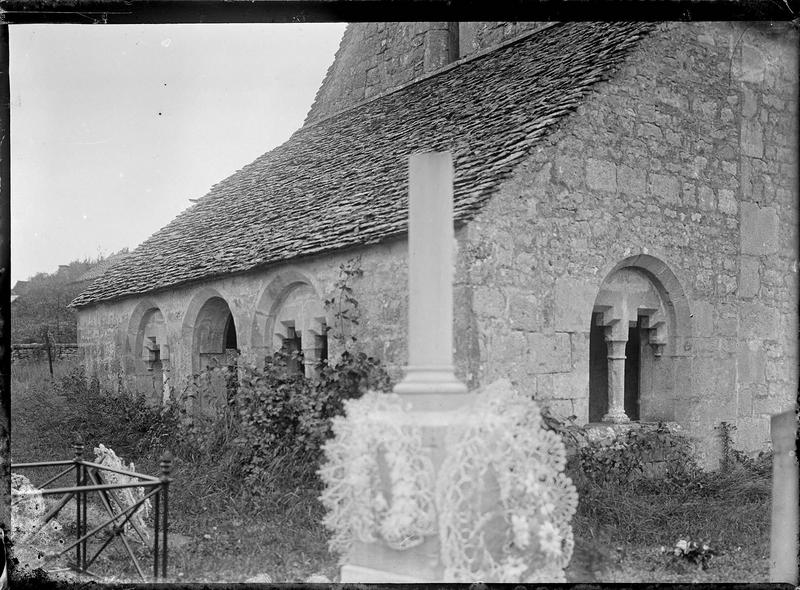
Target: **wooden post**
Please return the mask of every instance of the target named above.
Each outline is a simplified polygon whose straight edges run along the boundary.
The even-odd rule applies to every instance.
[[[797,415],[791,410],[771,417],[771,435],[774,453],[773,462],[772,510],[771,519],[770,574],[770,582],[798,585],[798,463],[796,453]]]
[[[45,346],[47,354],[49,366],[49,371],[52,378],[53,375],[53,364],[52,359],[51,344],[49,334],[49,329],[45,328],[44,333],[45,342]]]
[[[408,399],[414,409],[448,409],[455,403],[451,394],[467,393],[466,385],[455,377],[453,363],[453,292],[452,287],[454,271],[453,184],[453,166],[450,152],[430,152],[411,155],[409,162],[409,307],[408,361],[405,378],[395,386],[394,391]]]

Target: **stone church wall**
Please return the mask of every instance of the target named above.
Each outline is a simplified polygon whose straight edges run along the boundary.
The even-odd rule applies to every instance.
[[[156,292],[143,299],[129,298],[79,309],[79,338],[89,370],[129,369],[135,362],[136,309],[157,308],[163,315],[173,374],[183,376],[193,373],[191,333],[197,310],[208,298],[219,296],[227,302],[234,319],[239,347],[246,360],[256,363],[272,352],[269,335],[264,334],[266,316],[287,286],[301,280],[312,286],[322,301],[340,296],[335,287],[339,274],[339,265],[361,254],[363,277],[352,279],[349,283],[359,304],[360,321],[358,326],[348,326],[347,330],[358,338],[353,348],[381,359],[395,378],[399,378],[407,357],[405,345],[407,326],[407,247],[404,239],[367,248],[363,248],[302,260],[261,271]],[[335,358],[342,349],[333,338],[329,338],[330,357]],[[328,325],[336,328],[333,308],[327,312]]]
[[[612,80],[598,85],[581,107],[543,140],[474,221],[457,230],[458,259],[454,290],[454,341],[456,374],[472,388],[505,376],[563,416],[576,415],[580,424],[588,419],[590,316],[602,283],[621,264],[643,269],[667,288],[673,305],[673,336],[661,358],[642,361],[650,389],[648,415],[679,422],[713,458],[719,451],[714,427],[724,420],[736,424],[736,447],[757,452],[769,439],[769,416],[791,406],[797,391],[797,34],[781,24],[671,24],[645,38]],[[246,359],[254,361],[271,351],[265,319],[283,288],[300,279],[312,285],[322,301],[334,295],[340,265],[360,253],[363,276],[350,281],[361,310],[356,348],[381,359],[397,379],[406,360],[407,300],[407,242],[401,238],[383,244],[304,259],[258,271],[153,293],[145,301],[133,298],[92,306],[79,311],[79,336],[89,368],[131,366],[135,310],[154,305],[163,314],[174,374],[192,373],[191,332],[198,307],[212,295],[226,300],[236,323],[238,345]],[[331,358],[341,349],[329,340]],[[335,321],[329,309],[328,326]]]
[[[484,22],[462,23],[430,22],[391,23],[352,23],[347,26],[333,63],[329,69],[306,119],[306,124],[313,122],[438,70],[454,60],[506,41],[529,30],[539,28],[547,23]]]
[[[588,397],[588,338],[592,306],[602,281],[619,261],[643,253],[663,263],[677,278],[690,313],[689,338],[669,354],[670,364],[657,360],[652,367],[657,395],[655,413],[668,420],[677,420],[713,454],[716,444],[714,427],[724,420],[736,424],[735,441],[738,447],[756,451],[769,441],[769,415],[792,407],[797,388],[797,34],[786,26],[709,24],[673,24],[645,39],[613,80],[599,85],[581,108],[543,142],[469,227],[459,274],[473,295],[479,350],[478,378],[482,383],[507,374],[524,390],[530,391],[562,415],[586,416]],[[659,363],[669,368],[669,374],[659,375]]]

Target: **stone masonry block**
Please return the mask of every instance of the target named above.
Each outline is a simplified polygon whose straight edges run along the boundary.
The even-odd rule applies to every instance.
[[[738,208],[734,192],[728,189],[720,189],[718,192],[718,206],[720,212],[729,215],[736,215]]]
[[[760,265],[760,261],[758,257],[748,256],[740,256],[740,264],[738,280],[738,296],[744,298],[750,298],[755,296],[759,293],[760,283],[759,273]]]
[[[739,385],[758,383],[764,383],[766,379],[765,364],[765,357],[764,352],[758,341],[753,341],[749,342],[740,342],[737,354],[737,378]]]
[[[714,318],[714,308],[711,303],[704,301],[697,301],[692,307],[692,315],[694,326],[694,333],[696,337],[709,337],[713,334]]]
[[[716,306],[716,311],[714,321],[714,330],[716,335],[726,337],[736,337],[739,325],[739,315],[737,307],[731,304],[721,303]]]
[[[670,204],[677,204],[679,201],[681,188],[681,184],[677,177],[669,175],[650,173],[650,192],[653,196],[657,197]]]
[[[577,415],[575,411],[575,405],[571,399],[551,399],[541,404],[542,407],[546,407],[553,416],[562,421],[573,415]]]
[[[770,428],[769,419],[760,416],[749,418],[740,418],[736,424],[737,427],[733,434],[733,439],[734,447],[745,452],[753,452],[765,449],[770,442]]]
[[[509,308],[508,313],[512,329],[531,331],[537,331],[542,329],[545,322],[543,314],[542,306],[533,294],[524,292],[518,292],[509,294]]]
[[[724,397],[732,395],[734,391],[735,359],[707,358],[695,358],[693,365],[693,392],[704,399],[719,398],[720,402]],[[709,406],[716,409],[716,404]]]
[[[570,338],[572,349],[572,367],[573,371],[577,370],[589,375],[590,333],[571,333]]]
[[[742,119],[740,142],[743,155],[755,158],[762,158],[764,153],[763,130],[761,125],[756,119]]]
[[[589,393],[589,381],[588,372],[576,371],[568,373],[559,373],[551,374],[553,387],[555,393],[553,397],[564,399],[579,399],[588,398]]]
[[[641,196],[645,194],[646,188],[646,174],[644,170],[632,168],[621,164],[617,169],[617,184],[621,192],[631,195]]]
[[[583,167],[580,159],[562,155],[558,155],[555,159],[555,165],[553,171],[556,180],[560,181],[570,188],[576,188],[582,183]]]
[[[776,308],[769,307],[760,303],[743,303],[739,310],[739,315],[740,333],[741,337],[749,339],[774,339],[777,334],[779,313]]]
[[[610,162],[588,158],[586,164],[586,184],[590,189],[611,192],[616,192],[617,188],[617,173],[616,166]]]
[[[548,373],[569,372],[571,368],[571,346],[569,334],[560,332],[554,334],[532,333],[526,335],[529,351],[526,359],[530,372],[538,374]]]
[[[783,395],[770,395],[766,397],[758,397],[753,399],[753,410],[755,415],[765,415],[769,416],[781,413],[793,409],[795,405],[794,399],[788,395],[788,391]]]
[[[597,293],[597,288],[589,283],[575,279],[563,277],[558,279],[555,286],[555,329],[560,332],[590,332],[591,315]]]
[[[763,81],[766,64],[764,54],[762,50],[744,42],[741,46],[741,52],[735,54],[732,66],[732,74],[739,82],[748,82],[759,83]]]
[[[555,374],[543,374],[534,376],[535,384],[535,390],[534,399],[538,400],[549,400],[558,397],[554,383],[554,378]]]
[[[501,290],[495,287],[485,286],[482,285],[475,288],[474,297],[474,307],[475,311],[479,316],[498,317],[504,317],[506,312],[505,297]]]
[[[488,349],[490,357],[490,361],[493,366],[507,366],[512,363],[527,363],[528,342],[526,340],[525,335],[520,332],[514,331],[500,331],[492,334],[489,340]]]
[[[716,197],[714,191],[709,186],[701,185],[698,192],[699,206],[701,210],[711,211],[716,208]]]
[[[740,387],[738,391],[738,417],[753,417],[753,399],[754,397],[752,388],[748,387]]]
[[[778,218],[776,209],[772,207],[761,207],[752,203],[742,202],[741,207],[741,213],[740,250],[742,254],[763,255],[778,252]]]

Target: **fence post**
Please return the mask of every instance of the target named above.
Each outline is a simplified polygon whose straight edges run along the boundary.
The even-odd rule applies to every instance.
[[[797,418],[793,410],[771,416],[771,435],[774,453],[773,462],[772,510],[771,521],[770,582],[788,583],[796,585],[798,581],[798,468],[796,446]]]
[[[44,329],[45,346],[46,350],[48,359],[49,367],[49,371],[52,378],[53,375],[53,367],[51,346],[50,339],[49,329]]]
[[[172,454],[167,450],[162,456],[160,463],[161,473],[160,479],[162,484],[162,490],[163,502],[161,508],[163,514],[162,533],[163,537],[162,550],[162,559],[161,561],[162,571],[161,578],[167,578],[168,544],[168,489],[171,479],[169,476],[171,472],[173,460]]]
[[[76,472],[76,488],[82,486],[82,464],[84,449],[84,442],[78,433],[73,444],[75,468]],[[79,491],[75,494],[76,508],[76,540],[79,540],[83,534],[82,527],[83,521],[82,514],[83,504],[82,500],[83,493]],[[83,571],[83,565],[85,561],[85,555],[83,554],[84,544],[79,542],[76,546],[76,566],[79,571]]]

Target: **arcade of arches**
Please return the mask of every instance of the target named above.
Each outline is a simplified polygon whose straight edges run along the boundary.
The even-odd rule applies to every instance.
[[[241,354],[248,353],[249,360],[258,363],[266,356],[278,351],[292,353],[291,370],[312,377],[319,362],[328,358],[328,321],[321,299],[311,284],[289,273],[288,278],[280,277],[271,283],[250,321],[258,329],[250,330],[258,337],[244,338],[239,323],[248,324],[248,318],[234,312],[228,299],[212,288],[198,291],[187,303],[185,311],[165,313],[163,303],[148,299],[135,306],[130,314],[125,342],[125,373],[133,379],[138,390],[149,392],[154,399],[162,400],[169,397],[173,378],[182,379],[209,369],[234,367]],[[176,325],[168,321],[170,316],[183,319]]]

